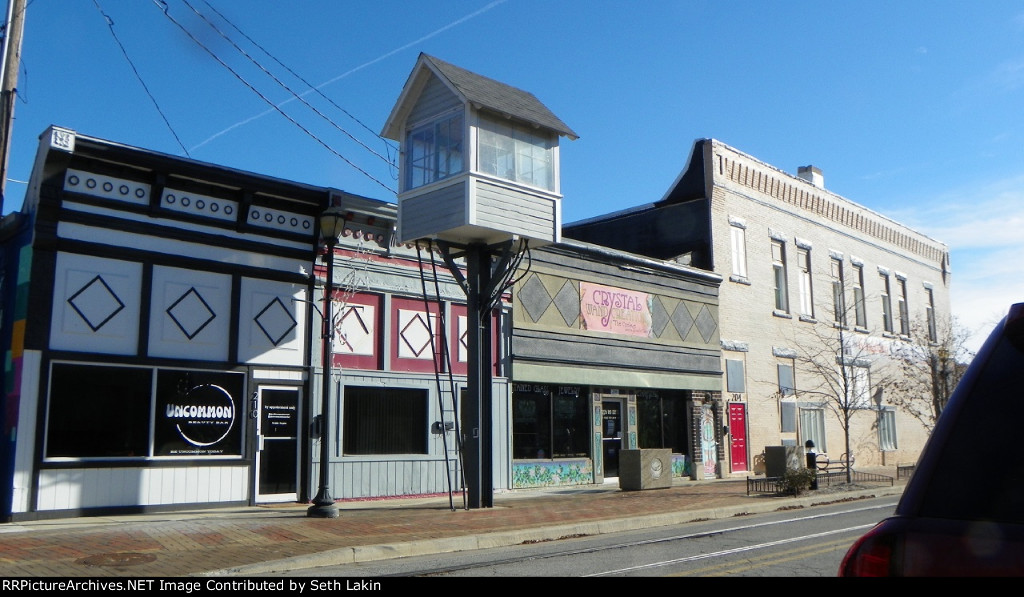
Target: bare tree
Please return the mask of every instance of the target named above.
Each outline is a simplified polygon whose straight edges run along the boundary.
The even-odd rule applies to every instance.
[[[967,365],[974,355],[966,346],[971,334],[953,315],[937,321],[926,317],[921,321],[915,323],[910,340],[905,341],[906,345],[894,362],[899,374],[895,379],[888,400],[895,406],[916,419],[930,432],[963,374]]]
[[[815,401],[836,418],[843,432],[844,454],[847,460],[846,482],[852,482],[852,460],[851,429],[855,417],[864,413],[877,414],[883,395],[895,382],[892,365],[893,355],[903,350],[900,341],[890,334],[880,336],[869,332],[867,310],[874,301],[863,292],[863,277],[857,271],[845,272],[840,260],[832,259],[830,275],[832,299],[827,320],[812,318],[807,325],[789,326],[793,336],[791,345],[795,377],[799,380],[793,391],[804,401]],[[894,330],[894,323],[901,327],[909,322],[904,309],[894,309],[886,296],[882,303],[885,330]]]
[[[864,334],[852,332],[843,324],[830,325],[820,322],[803,331],[799,340],[795,342],[794,366],[800,382],[796,393],[803,399],[816,400],[837,419],[844,433],[844,449],[848,462],[852,461],[852,453],[850,435],[852,421],[859,412],[874,412],[871,404],[879,399],[883,390],[894,383],[891,372],[889,355],[892,349],[889,345],[875,340]],[[852,466],[846,466],[846,482],[852,482]]]

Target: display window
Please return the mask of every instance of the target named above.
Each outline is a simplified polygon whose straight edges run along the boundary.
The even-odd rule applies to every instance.
[[[124,459],[174,457],[242,457],[243,435],[245,375],[231,372],[71,363],[52,363],[46,427],[45,454],[47,459],[81,459],[104,458]]]
[[[588,400],[577,387],[553,387],[538,385],[518,384],[513,394],[513,459],[590,457],[590,433],[591,425]]]
[[[406,388],[369,387],[349,386],[344,389],[344,454],[349,455],[383,455],[412,454],[423,455],[428,453],[429,407],[427,390]]]
[[[687,454],[688,450],[688,441],[687,404],[689,397],[685,394],[680,394],[670,391],[657,392],[649,391],[640,391],[637,397],[638,429],[638,447],[642,449],[670,449],[675,453]]]

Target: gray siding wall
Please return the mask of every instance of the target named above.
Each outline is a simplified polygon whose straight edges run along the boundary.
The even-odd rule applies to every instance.
[[[467,223],[466,198],[465,188],[466,182],[462,181],[449,186],[430,191],[421,195],[401,199],[399,203],[399,240],[403,242],[415,240],[457,228]]]
[[[459,490],[460,476],[455,430],[447,432],[446,437],[432,433],[428,428],[421,431],[428,437],[428,454],[380,456],[332,456],[330,471],[330,484],[335,497],[347,499],[352,498],[438,494]],[[427,423],[438,421],[455,422],[456,416],[448,387],[443,389],[443,416],[434,377],[429,375],[355,371],[345,373],[344,386],[385,386],[421,389],[428,391],[430,415]],[[495,380],[492,387],[494,422],[492,439],[494,457],[493,482],[496,489],[510,488],[510,474],[509,385],[503,380]],[[336,430],[338,444],[343,445],[342,430]],[[338,412],[344,412],[343,398]]]
[[[340,488],[340,495],[344,498],[420,495],[444,493],[448,492],[448,467],[452,469],[451,483],[454,489],[458,489],[458,477],[455,470],[455,454],[447,466],[443,459],[420,460],[416,461],[408,460],[348,460],[332,466],[332,473],[336,478],[330,483],[333,488]]]
[[[457,491],[459,484],[457,438],[453,429],[444,436],[432,433],[429,424],[435,421],[454,422],[457,416],[447,380],[440,384],[432,373],[391,371],[390,359],[392,344],[397,340],[393,335],[394,324],[391,309],[395,298],[422,298],[423,282],[417,267],[399,265],[403,261],[417,259],[417,251],[402,246],[392,247],[396,260],[365,259],[366,255],[340,256],[335,263],[335,281],[338,286],[355,292],[377,293],[383,295],[380,314],[374,320],[379,327],[374,333],[382,336],[381,350],[385,358],[384,370],[364,370],[340,367],[334,371],[342,377],[331,393],[340,398],[332,412],[331,433],[335,445],[330,467],[330,486],[335,497],[346,499],[448,493],[450,480]],[[344,388],[356,386],[423,389],[428,395],[428,426],[421,431],[428,437],[427,454],[364,455],[356,456],[342,454],[339,447],[344,445]],[[511,486],[510,435],[509,427],[510,395],[509,384],[503,378],[495,378],[492,387],[494,426],[494,489],[506,489]],[[451,304],[465,304],[465,293],[444,265],[439,265],[437,287],[443,300]],[[322,388],[321,366],[322,353],[313,355],[314,378],[311,383],[314,393],[311,399],[318,405]],[[362,246],[355,236],[345,236],[340,245],[350,250]],[[455,375],[456,393],[465,387],[465,375]],[[385,250],[380,244],[362,247],[373,253]],[[432,301],[435,288],[433,282],[428,280],[428,293]],[[317,475],[319,458],[315,453],[312,474]],[[430,260],[430,252],[423,252],[423,258]],[[314,299],[322,303],[322,293]],[[315,476],[310,485],[316,488]]]
[[[556,222],[557,208],[557,199],[528,194],[518,190],[498,185],[482,180],[477,180],[475,188],[476,196],[476,225],[506,231],[530,238],[551,241],[555,239],[555,227],[561,223]]]
[[[462,105],[461,100],[456,96],[442,83],[435,77],[431,77],[425,86],[422,94],[410,112],[407,124],[415,126],[423,122],[434,118],[439,115]]]

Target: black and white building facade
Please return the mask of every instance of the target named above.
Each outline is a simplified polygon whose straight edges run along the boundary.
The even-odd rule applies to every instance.
[[[438,256],[410,244],[395,244],[396,205],[386,202],[165,155],[53,127],[44,132],[24,208],[3,222],[3,263],[4,435],[0,463],[8,493],[2,497],[4,520],[100,513],[309,500],[316,489],[323,424],[327,425],[330,489],[336,499],[461,492],[456,398],[466,389],[466,296]],[[332,275],[331,409],[325,422],[321,419],[324,279]],[[503,306],[496,307],[494,330],[495,428],[505,429],[509,391],[500,334]],[[334,271],[328,272],[317,218],[328,209],[343,214],[345,224],[334,248]],[[508,460],[508,435],[501,431],[495,441],[495,458]],[[508,466],[498,465],[496,488],[510,487]]]
[[[308,406],[311,270],[316,247],[317,217],[329,200],[327,191],[174,158],[84,136],[53,126],[43,133],[24,208],[6,227],[4,293],[5,387],[4,462],[11,488],[4,513],[9,519],[47,513],[300,499],[304,440],[301,421]]]

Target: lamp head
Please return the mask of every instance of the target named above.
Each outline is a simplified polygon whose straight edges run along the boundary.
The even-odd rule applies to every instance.
[[[344,230],[347,219],[347,214],[339,209],[331,207],[327,209],[320,215],[319,220],[320,231],[321,237],[327,245],[332,247],[337,244]]]

